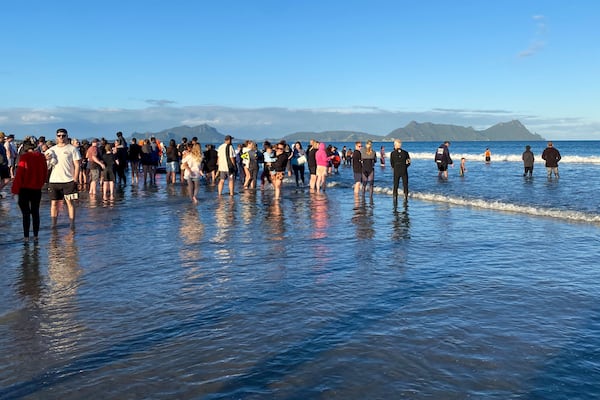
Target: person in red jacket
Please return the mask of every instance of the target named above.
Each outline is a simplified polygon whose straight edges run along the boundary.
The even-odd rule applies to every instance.
[[[13,182],[11,192],[18,196],[18,203],[22,213],[23,219],[23,223],[24,241],[29,241],[30,224],[33,223],[33,230],[34,240],[37,241],[40,224],[40,213],[39,211],[42,193],[42,188],[46,182],[48,171],[45,157],[41,152],[35,151],[35,144],[30,142],[26,142],[23,147],[24,152],[19,158],[15,178]]]

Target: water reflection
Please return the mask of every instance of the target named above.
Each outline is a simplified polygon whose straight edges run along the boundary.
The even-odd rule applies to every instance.
[[[179,252],[180,262],[182,266],[186,267],[186,280],[194,282],[196,278],[202,277],[202,269],[200,263],[202,255],[202,240],[204,236],[205,228],[199,213],[198,208],[190,204],[190,208],[180,214],[180,221],[179,236],[182,241]],[[196,287],[192,285],[188,289]]]
[[[21,275],[18,283],[19,293],[25,298],[31,300],[32,304],[37,304],[41,296],[43,284],[43,280],[39,270],[40,265],[39,254],[40,250],[38,245],[26,245],[23,246],[21,267]]]
[[[329,265],[333,260],[332,251],[327,243],[330,217],[329,212],[329,206],[327,194],[323,193],[313,193],[311,196],[313,227],[311,234],[311,238],[315,240],[313,247],[314,271],[319,274],[317,277],[317,283],[323,283],[327,280],[329,272]]]
[[[372,199],[369,200],[369,205],[367,205],[367,201],[364,196],[356,195],[354,197],[354,204],[352,220],[356,227],[356,237],[359,239],[372,239],[375,235],[373,213],[374,208]]]
[[[214,214],[215,218],[215,225],[216,231],[212,241],[224,245],[216,250],[216,255],[219,260],[224,261],[231,261],[233,257],[231,245],[235,242],[235,238],[231,237],[235,227],[235,220],[234,216],[235,210],[235,202],[233,198],[227,198],[223,197],[216,200],[216,206]]]
[[[393,214],[393,222],[392,241],[399,241],[407,239],[410,239],[410,221],[408,209],[408,204],[404,202],[404,207],[399,210],[395,210]]]
[[[48,319],[40,328],[41,333],[50,338],[50,350],[60,354],[69,352],[70,349],[76,345],[81,328],[75,318],[77,311],[76,298],[79,281],[82,272],[79,263],[78,249],[75,239],[75,234],[71,231],[64,233],[54,230],[50,239],[48,250],[48,269],[49,285],[47,295],[44,300],[45,308],[48,313]]]

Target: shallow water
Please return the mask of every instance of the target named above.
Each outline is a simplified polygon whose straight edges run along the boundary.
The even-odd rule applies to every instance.
[[[600,272],[596,267],[599,227],[594,223],[432,200],[417,190],[406,206],[394,211],[387,189],[381,188],[371,200],[353,197],[344,169],[324,194],[312,194],[287,182],[282,201],[273,201],[271,192],[247,192],[218,199],[213,189],[202,190],[199,207],[192,206],[179,187],[167,188],[160,179],[157,188],[126,188],[112,205],[82,200],[75,234],[64,223],[55,231],[43,229],[39,244],[26,245],[12,239],[0,245],[4,265],[0,297],[0,399],[151,398],[281,398],[445,398],[550,398],[555,399],[594,398],[600,393],[600,289]],[[2,229],[16,239],[20,231],[20,217],[15,203],[1,201]],[[458,179],[445,183],[431,183],[431,187],[461,185]]]

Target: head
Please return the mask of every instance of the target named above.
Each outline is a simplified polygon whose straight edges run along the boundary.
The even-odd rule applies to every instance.
[[[24,141],[23,144],[23,151],[27,152],[32,151],[36,148],[36,144],[30,141]]]
[[[531,146],[530,145],[526,145],[525,149],[528,151],[532,150],[531,149]]]
[[[132,138],[131,141],[132,144],[137,144],[137,139],[136,138]]]
[[[400,149],[402,146],[402,141],[398,139],[394,140],[394,148],[396,149]]]
[[[0,132],[0,143],[2,143],[6,140],[6,136],[4,132]]]
[[[278,143],[275,147],[276,154],[280,154],[284,152],[285,148],[285,144],[283,143]]]
[[[104,148],[104,149],[107,154],[112,152],[112,145],[107,143]]]
[[[57,144],[64,144],[68,143],[68,134],[67,130],[63,128],[59,128],[56,132]]]
[[[233,137],[230,135],[226,135],[224,141],[225,143],[230,144],[232,143]]]
[[[448,147],[449,145],[450,147],[450,142],[448,141],[446,141],[445,140],[444,145]]]
[[[176,147],[176,141],[174,139],[170,139],[169,144],[170,147]]]
[[[552,141],[549,141],[547,145],[549,147],[553,147],[553,145]]]
[[[300,150],[302,149],[302,145],[301,142],[297,141],[294,146],[296,149]]]
[[[120,131],[116,133],[116,135],[118,138],[122,138],[123,137],[123,133]]]
[[[362,147],[362,143],[361,141],[357,141],[356,140],[355,145],[356,150],[359,150],[359,152]]]

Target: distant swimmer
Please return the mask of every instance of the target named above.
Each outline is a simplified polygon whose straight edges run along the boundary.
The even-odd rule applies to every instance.
[[[561,159],[560,153],[557,149],[553,147],[553,143],[549,140],[547,147],[542,154],[542,159],[546,162],[545,164],[547,172],[547,177],[550,178],[553,172],[556,178],[560,177],[559,176],[558,169],[558,163]]]
[[[484,155],[486,164],[491,162],[491,150],[490,152],[489,148],[486,148]]]
[[[453,163],[452,159],[451,159],[449,150],[450,142],[446,141],[440,145],[436,151],[434,159],[437,165],[438,169],[438,178],[448,179],[448,165],[452,165]]]
[[[463,177],[465,175],[466,169],[466,159],[463,157],[461,160],[459,172],[459,176]]]
[[[530,145],[526,145],[525,150],[522,155],[522,158],[524,166],[524,172],[523,177],[527,176],[532,177],[533,168],[535,159],[534,154],[531,150],[531,146]]]

